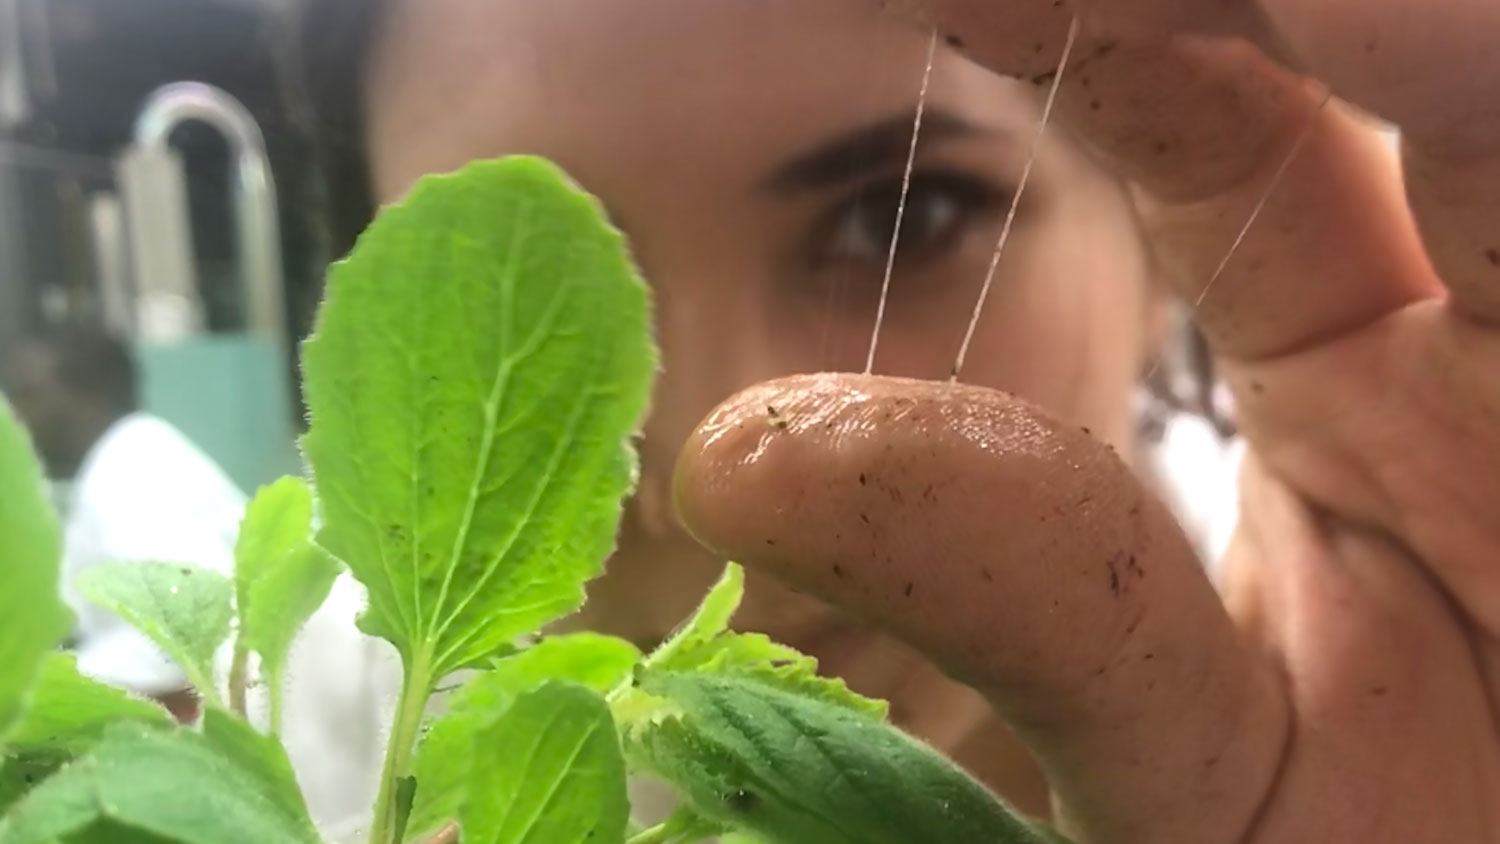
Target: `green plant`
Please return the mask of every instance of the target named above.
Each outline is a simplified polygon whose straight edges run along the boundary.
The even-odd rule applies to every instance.
[[[389,641],[402,655],[405,679],[369,833],[370,844],[449,839],[456,821],[465,844],[683,842],[734,834],[788,844],[936,841],[1038,842],[1057,839],[1018,817],[945,759],[885,724],[885,707],[816,674],[813,660],[757,634],[729,630],[744,584],[733,564],[679,633],[649,656],[622,640],[591,633],[547,636],[537,632],[582,606],[584,583],[600,573],[637,471],[631,437],[639,430],[656,364],[647,291],[597,204],[542,159],[510,157],[426,180],[373,224],[349,259],[333,268],[316,332],[304,349],[311,427],[303,443],[315,484],[289,478],[260,491],[244,519],[233,579],[167,560],[97,569],[80,588],[143,629],[182,665],[203,695],[206,712],[198,728],[175,727],[156,706],[86,680],[55,647],[67,627],[57,594],[59,530],[41,500],[37,466],[13,417],[0,412],[0,804],[0,844],[55,842],[318,842],[277,732],[283,668],[292,637],[324,598],[342,564],[369,590],[361,630]],[[658,827],[632,828],[625,784],[633,773],[664,778],[684,797],[680,811]],[[262,734],[241,718],[252,652],[273,699],[270,734]],[[462,669],[472,672],[437,719],[426,714],[437,684]],[[234,659],[222,694],[210,657],[232,634]]]

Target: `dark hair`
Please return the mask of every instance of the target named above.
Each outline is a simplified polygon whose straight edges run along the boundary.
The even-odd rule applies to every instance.
[[[100,327],[80,324],[62,326],[29,335],[23,342],[44,352],[52,363],[55,374],[62,385],[83,396],[101,401],[111,410],[123,416],[138,409],[138,373],[133,355],[126,344]]]
[[[316,163],[322,175],[319,203],[323,206],[328,250],[333,258],[344,256],[375,213],[375,205],[370,181],[362,98],[362,79],[372,41],[386,0],[309,0],[303,4],[295,26],[297,51],[306,98],[306,131],[315,149]]]

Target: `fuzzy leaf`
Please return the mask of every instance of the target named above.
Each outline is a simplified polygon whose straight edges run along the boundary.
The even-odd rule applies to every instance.
[[[325,601],[340,570],[338,562],[312,542],[313,501],[310,488],[303,479],[288,476],[260,490],[247,509],[237,542],[234,584],[243,644],[260,655],[262,668],[268,683],[278,688],[283,681],[284,668],[296,634]]]
[[[472,791],[476,796],[461,808],[462,837],[465,844],[619,844],[623,842],[629,814],[625,765],[615,727],[603,697],[580,686],[551,683],[518,698],[512,707],[477,736],[473,748]]]
[[[516,698],[552,680],[568,681],[602,693],[624,681],[640,657],[639,651],[626,641],[591,633],[580,633],[545,639],[534,647],[499,661],[492,669],[473,678],[451,698],[447,714],[433,723],[419,747],[412,770],[418,786],[409,826],[413,838],[422,839],[458,816],[459,807],[468,795],[476,737],[510,709]]]
[[[324,522],[318,542],[346,563],[370,594],[361,629],[393,642],[412,670],[437,677],[471,664],[582,605],[584,582],[597,575],[614,545],[622,498],[634,484],[637,462],[628,442],[643,414],[657,358],[649,337],[648,293],[597,201],[575,188],[555,166],[538,158],[517,157],[471,164],[452,176],[425,178],[402,202],[385,210],[363,236],[349,259],[333,267],[317,331],[305,346],[305,389],[312,419],[304,446],[314,472]]]
[[[718,582],[712,587],[689,620],[675,633],[651,654],[646,663],[647,667],[663,670],[679,670],[693,665],[697,659],[695,651],[728,630],[731,621],[743,599],[744,591],[744,569],[733,562],[727,564]]]
[[[727,676],[747,676],[800,694],[831,703],[877,718],[885,718],[888,711],[887,703],[857,695],[840,679],[819,676],[817,660],[756,633],[738,633],[728,630],[728,625],[743,598],[744,588],[743,568],[731,562],[718,583],[712,588],[688,623],[645,660],[645,671],[694,671]],[[651,711],[650,703],[637,700],[622,708],[634,715]]]
[[[118,844],[122,842],[159,841],[181,844],[262,844],[273,841],[288,844],[318,844],[319,839],[308,818],[289,813],[259,771],[249,770],[222,753],[208,738],[185,730],[163,731],[123,723],[110,728],[95,749],[46,780],[12,808],[0,823],[0,844],[46,844],[63,840],[75,844]]]
[[[222,710],[208,708],[203,715],[202,732],[204,740],[216,750],[259,781],[265,794],[276,802],[279,810],[287,817],[306,817],[308,812],[292,766],[284,748],[277,739],[260,733],[247,722]]]
[[[28,694],[46,655],[66,636],[73,617],[59,597],[61,554],[61,532],[45,495],[41,470],[26,434],[7,403],[0,398],[0,746],[26,707]]]
[[[227,639],[233,612],[231,580],[211,570],[184,564],[149,561],[122,563],[88,569],[80,575],[75,585],[84,596],[120,616],[145,634],[182,668],[190,682],[201,695],[214,700],[213,661],[216,649]]]
[[[131,721],[165,727],[172,723],[167,711],[157,704],[81,675],[77,670],[75,658],[69,654],[55,652],[48,655],[34,689],[33,706],[12,732],[8,744],[10,750],[28,752],[53,751],[68,755],[78,755],[88,750],[98,739],[104,728],[113,723]]]
[[[672,702],[677,710],[630,729],[632,752],[638,763],[670,781],[701,814],[747,830],[773,844],[906,844],[913,841],[970,841],[997,844],[1046,844],[1055,840],[1015,814],[969,776],[934,751],[876,719],[748,677],[658,673],[642,681],[646,692]]]

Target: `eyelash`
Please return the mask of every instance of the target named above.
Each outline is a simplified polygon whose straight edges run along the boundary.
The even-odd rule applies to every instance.
[[[1009,200],[1009,192],[980,177],[958,170],[920,170],[913,173],[902,223],[902,233],[896,256],[897,268],[906,268],[938,258],[979,220],[1002,208]],[[861,186],[829,212],[816,232],[814,262],[816,266],[861,265],[883,269],[889,250],[901,188],[899,176]],[[930,218],[938,201],[945,204],[936,206],[950,215],[933,232]]]

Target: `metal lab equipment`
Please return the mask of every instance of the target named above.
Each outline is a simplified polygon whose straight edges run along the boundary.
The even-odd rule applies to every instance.
[[[133,310],[145,408],[171,421],[216,459],[242,488],[249,490],[297,467],[287,384],[289,349],[275,189],[260,129],[246,109],[225,91],[201,83],[179,82],[157,89],[147,99],[136,120],[133,143],[116,159],[116,174],[130,247]],[[219,334],[207,332],[201,283],[193,259],[185,170],[181,156],[169,143],[174,130],[190,120],[207,124],[224,137],[229,147],[238,292],[242,300],[243,325]]]

